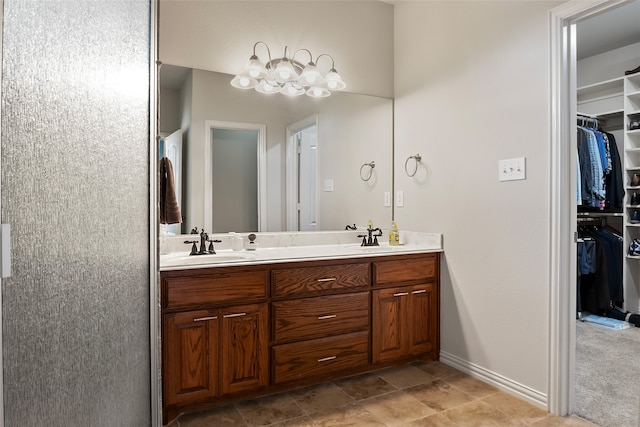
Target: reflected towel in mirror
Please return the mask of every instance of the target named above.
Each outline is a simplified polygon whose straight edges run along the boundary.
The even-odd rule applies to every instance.
[[[160,223],[165,224],[172,224],[181,223],[182,221],[180,210],[176,197],[173,167],[171,162],[168,157],[163,157],[159,163],[160,194],[159,198],[160,210]]]

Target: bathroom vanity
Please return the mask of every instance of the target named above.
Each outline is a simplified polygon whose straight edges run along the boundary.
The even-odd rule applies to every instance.
[[[254,254],[238,254],[239,259],[231,261],[233,252],[218,251],[221,262],[209,264],[182,264],[167,262],[161,269],[163,420],[169,422],[181,413],[339,378],[417,359],[437,361],[439,353],[439,272],[441,245],[408,245],[401,247],[360,248],[356,245],[326,245],[310,248],[301,246],[258,249]]]

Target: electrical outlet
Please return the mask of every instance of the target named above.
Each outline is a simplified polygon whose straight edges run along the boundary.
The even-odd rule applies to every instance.
[[[391,193],[387,191],[388,192],[384,192],[384,207],[391,207]]]
[[[499,160],[499,181],[503,181],[522,180],[526,179],[526,166],[525,157],[516,158],[503,160]]]
[[[333,192],[334,188],[334,184],[333,179],[325,179],[324,182],[324,191],[327,192]]]
[[[404,196],[403,191],[397,191],[396,194],[396,207],[403,207],[404,205]]]

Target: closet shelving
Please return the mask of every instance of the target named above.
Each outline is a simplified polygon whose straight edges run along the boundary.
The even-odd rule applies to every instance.
[[[634,192],[640,195],[640,186],[630,186],[634,174],[640,174],[640,130],[630,130],[630,123],[640,119],[640,73],[624,76],[624,117],[623,121],[624,139],[624,160],[626,176],[625,219],[624,248],[628,248],[633,239],[640,238],[640,223],[631,223],[631,216],[636,211],[640,212],[640,205],[631,205],[630,201]],[[640,256],[633,256],[626,253],[627,262],[624,268],[625,298],[626,304],[631,301],[638,302],[640,294],[638,287],[640,280]],[[627,306],[626,310],[636,311],[640,309],[637,305]]]
[[[577,88],[577,108],[580,115],[597,118],[600,122],[605,122],[610,126],[618,126],[621,124],[624,111],[624,77],[619,77],[584,86]]]

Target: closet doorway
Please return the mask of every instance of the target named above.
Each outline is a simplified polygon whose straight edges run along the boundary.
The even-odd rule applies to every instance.
[[[606,212],[580,212],[577,201],[578,175],[576,122],[578,111],[601,119],[598,126],[615,135],[621,157],[622,179],[628,194],[629,159],[623,158],[630,153],[627,131],[628,124],[627,83],[623,73],[640,65],[640,34],[630,34],[627,40],[618,40],[616,45],[597,48],[587,53],[577,53],[590,49],[588,30],[604,31],[597,41],[602,43],[607,36],[614,35],[622,37],[618,30],[624,27],[623,20],[631,15],[636,24],[640,18],[640,2],[608,1],[586,3],[572,1],[553,9],[551,13],[551,80],[552,88],[551,143],[551,263],[549,383],[548,406],[551,412],[561,414],[576,413],[604,425],[638,425],[639,394],[618,383],[600,383],[591,389],[608,389],[603,392],[611,394],[622,391],[608,406],[604,404],[600,414],[586,411],[591,406],[613,396],[593,395],[575,387],[591,379],[585,373],[583,363],[590,350],[579,339],[584,339],[582,323],[576,321],[578,306],[576,263],[577,259],[577,233],[580,223],[590,222],[623,235],[621,262],[624,266],[624,304],[627,310],[635,312],[639,311],[638,284],[639,260],[630,259],[626,255],[629,238],[628,225],[630,214],[629,193],[621,205]],[[621,52],[611,54],[617,59],[594,68],[594,60],[607,57],[603,52],[612,51],[632,44],[629,64],[620,59]],[[602,367],[603,350],[621,346],[624,340],[614,340],[607,349],[599,341],[595,352],[600,358],[599,362]],[[618,418],[620,410],[616,405],[624,400],[628,418]],[[637,383],[640,376],[633,369],[629,369],[629,381]],[[622,17],[612,25],[607,19],[615,13]],[[617,366],[627,366],[631,360],[616,360]],[[633,328],[632,333],[636,336],[640,335],[640,330]],[[637,24],[630,29],[638,32]]]

